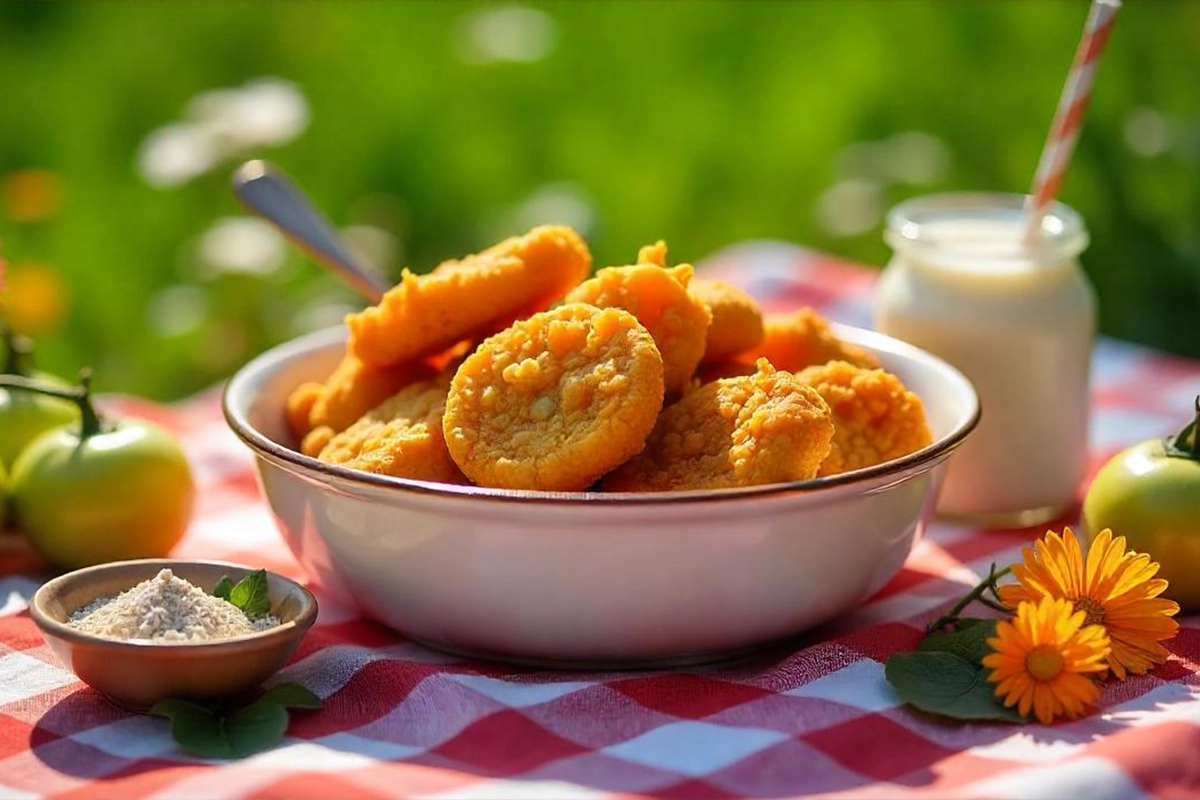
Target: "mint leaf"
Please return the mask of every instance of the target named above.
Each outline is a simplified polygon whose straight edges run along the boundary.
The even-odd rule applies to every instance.
[[[229,601],[233,587],[233,584],[228,575],[224,575],[214,587],[211,594],[224,600]]]
[[[171,734],[182,750],[193,755],[210,758],[229,758],[234,755],[223,730],[222,721],[219,715],[197,704],[184,700],[169,698],[157,702],[148,712],[152,715],[168,718]]]
[[[258,699],[257,703],[268,703],[287,708],[310,709],[318,709],[322,707],[322,700],[307,688],[295,683],[283,683],[273,687],[266,692]]]
[[[958,621],[958,630],[943,634],[929,634],[922,639],[917,646],[917,651],[932,652],[947,652],[958,656],[978,666],[982,665],[983,658],[992,651],[985,640],[995,637],[996,620],[967,618]]]
[[[243,611],[247,617],[253,618],[263,616],[269,612],[269,605],[266,569],[261,569],[247,575],[232,587],[228,601]]]
[[[962,720],[993,720],[1018,723],[1026,721],[1013,709],[1004,707],[994,695],[994,686],[987,681],[987,670],[951,652],[941,651],[919,650],[892,656],[885,665],[885,677],[904,701],[925,712]]]
[[[171,734],[182,750],[197,756],[209,758],[240,758],[271,748],[283,738],[289,723],[287,708],[317,709],[323,702],[307,688],[294,683],[285,683],[272,688],[255,702],[227,715],[223,715],[190,701],[175,699],[164,699],[155,704],[148,713],[169,719]]]
[[[282,706],[272,703],[256,702],[234,713],[223,720],[223,728],[228,748],[234,757],[244,757],[271,748],[283,738],[289,723],[288,713]]]

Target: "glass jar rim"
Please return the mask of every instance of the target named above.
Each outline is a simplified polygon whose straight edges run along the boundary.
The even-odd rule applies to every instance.
[[[977,192],[926,194],[901,202],[887,213],[885,239],[894,250],[934,248],[953,250],[953,243],[933,233],[936,224],[952,220],[980,219],[999,214],[1012,221],[1016,235],[1012,243],[1021,245],[1008,256],[1013,259],[1044,261],[1063,260],[1076,257],[1087,247],[1089,236],[1082,218],[1074,209],[1058,201],[1053,202],[1041,221],[1041,236],[1030,242],[1021,241],[1020,235],[1030,196],[1025,194]]]

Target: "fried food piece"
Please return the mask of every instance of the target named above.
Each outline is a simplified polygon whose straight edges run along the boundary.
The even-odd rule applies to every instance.
[[[416,381],[428,378],[435,374],[430,365],[420,361],[384,367],[371,366],[347,354],[326,382],[324,390],[311,408],[310,423],[313,427],[326,426],[336,431],[343,431],[371,409],[403,388]]]
[[[444,433],[451,456],[466,475],[480,486],[572,492],[587,489],[598,477],[640,451],[654,424],[663,400],[663,362],[652,337],[633,315],[619,308],[601,309],[573,302],[528,318],[485,340],[460,366],[452,381],[444,419]]]
[[[764,323],[762,311],[757,303],[749,294],[725,282],[705,279],[694,279],[689,286],[689,292],[703,301],[710,309],[712,321],[708,331],[702,363],[714,363],[729,359],[758,345],[764,339]]]
[[[303,454],[317,459],[324,448],[336,434],[338,433],[328,426],[318,426],[310,431],[302,438],[300,450]]]
[[[436,374],[431,365],[420,361],[386,367],[376,367],[365,364],[347,353],[324,384],[306,383],[296,388],[287,399],[286,413],[291,430],[302,439],[317,428],[328,428],[333,434],[344,430],[368,411],[409,384]]]
[[[826,476],[863,468],[898,458],[927,446],[933,440],[920,398],[905,387],[898,377],[881,369],[864,369],[843,361],[836,361],[808,368],[796,375],[798,380],[813,387],[832,409],[835,433],[829,458],[821,465],[819,475]]]
[[[443,435],[442,423],[449,383],[449,373],[442,377],[419,381],[406,387],[368,412],[345,430],[333,436],[321,450],[319,456],[322,461],[372,473],[412,479],[448,483],[465,483],[466,479],[450,457]]]
[[[758,362],[755,375],[718,380],[692,391],[662,412],[643,452],[604,479],[603,486],[608,491],[669,491],[723,488],[812,479],[829,453],[834,430],[829,408],[816,391],[788,372],[776,371],[765,359]]]
[[[701,364],[694,382],[703,385],[719,379],[751,375],[757,371],[755,364],[739,360],[728,359],[706,364]]]
[[[668,266],[666,258],[667,256],[667,246],[664,240],[659,240],[653,244],[644,246],[639,249],[636,264],[652,264],[665,268]]]
[[[695,270],[688,264],[666,269],[656,264],[645,263],[629,266],[605,268],[570,292],[565,299],[568,303],[585,303],[602,308],[620,308],[632,313],[653,337],[663,360],[665,389],[668,394],[681,393],[692,377],[704,351],[711,314],[704,302],[688,293],[687,288]]]
[[[290,430],[298,437],[302,438],[308,434],[313,427],[310,421],[311,409],[324,390],[324,385],[316,382],[307,382],[295,388],[288,396],[285,406],[285,417]]]
[[[833,360],[841,360],[864,368],[877,368],[881,365],[872,354],[860,347],[840,340],[833,332],[825,319],[811,308],[805,307],[791,314],[768,314],[764,321],[764,339],[737,360],[751,363],[758,358],[766,358],[778,369],[795,372],[810,366],[821,365]]]
[[[591,267],[591,256],[585,243],[575,231],[565,226],[541,226],[522,236],[510,238],[476,255],[444,263],[427,275],[417,276],[405,270],[400,283],[386,293],[379,304],[345,318],[350,331],[349,351],[363,361],[375,365],[401,363],[444,350],[462,339],[485,335],[507,325],[515,316],[547,307],[586,277]]]

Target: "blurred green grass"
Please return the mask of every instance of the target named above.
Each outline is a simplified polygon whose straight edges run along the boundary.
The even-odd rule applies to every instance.
[[[554,45],[536,61],[473,63],[461,56],[465,26],[498,6],[469,3],[206,2],[0,3],[0,177],[25,168],[49,169],[63,183],[63,208],[49,220],[27,224],[0,215],[0,250],[14,268],[40,262],[66,282],[67,315],[41,337],[41,366],[64,373],[94,363],[100,387],[171,399],[207,386],[268,344],[290,337],[324,302],[354,302],[345,289],[292,253],[283,268],[263,276],[205,272],[194,244],[216,219],[240,213],[226,186],[232,161],[176,189],[152,188],[137,172],[137,148],[149,132],[181,117],[191,97],[270,75],[294,82],[308,99],[312,123],[293,143],[257,151],[290,172],[339,224],[369,222],[396,237],[400,260],[418,270],[486,244],[515,224],[514,210],[545,186],[563,187],[588,212],[597,263],[626,263],[646,241],[665,237],[678,260],[692,260],[739,239],[779,236],[875,265],[888,258],[873,211],[848,229],[823,223],[818,211],[829,188],[855,178],[876,210],[913,194],[954,189],[1026,190],[1086,11],[1086,2],[929,2],[914,0],[813,0],[793,2],[682,2],[532,3],[551,20]],[[1089,120],[1062,198],[1085,216],[1094,238],[1084,262],[1099,291],[1105,333],[1200,357],[1196,310],[1200,305],[1200,110],[1192,77],[1200,72],[1200,2],[1127,2],[1100,74]],[[947,168],[913,180],[871,174],[846,147],[911,131],[928,133],[944,146]],[[162,292],[181,283],[200,312],[193,325],[154,324],[175,313],[180,296]]]

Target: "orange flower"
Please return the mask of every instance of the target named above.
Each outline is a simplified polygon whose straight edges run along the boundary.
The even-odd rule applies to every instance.
[[[13,172],[0,180],[0,197],[5,215],[12,221],[22,223],[40,222],[51,218],[58,213],[62,205],[62,187],[60,179],[51,172],[41,169],[26,169]]]
[[[995,693],[1007,707],[1016,706],[1021,716],[1028,716],[1031,708],[1041,724],[1049,724],[1057,717],[1077,718],[1098,699],[1098,687],[1088,674],[1105,671],[1110,645],[1104,629],[1098,625],[1085,625],[1086,613],[1074,611],[1071,602],[1044,596],[1039,602],[1021,602],[1012,621],[1005,620],[998,623],[995,637],[986,641],[995,652],[983,657],[983,666],[991,670],[987,680],[996,684]]]
[[[43,335],[54,331],[64,319],[69,303],[68,288],[60,272],[42,263],[26,262],[12,267],[7,276],[0,266],[0,280],[4,280],[0,292],[0,316],[4,316],[15,331],[31,336]]]
[[[1141,674],[1166,660],[1169,651],[1160,643],[1175,636],[1179,626],[1171,617],[1179,612],[1178,603],[1158,597],[1168,586],[1166,580],[1154,577],[1160,567],[1146,555],[1127,551],[1125,537],[1114,538],[1110,530],[1103,530],[1092,542],[1085,560],[1079,544],[1069,527],[1060,535],[1051,531],[1031,549],[1023,549],[1023,564],[1015,564],[1012,571],[1019,583],[1002,585],[999,590],[1001,601],[1012,608],[1025,601],[1036,602],[1045,597],[1069,600],[1076,611],[1084,612],[1086,624],[1098,624],[1104,628],[1111,643],[1108,666],[1118,678],[1124,679],[1128,673]]]

